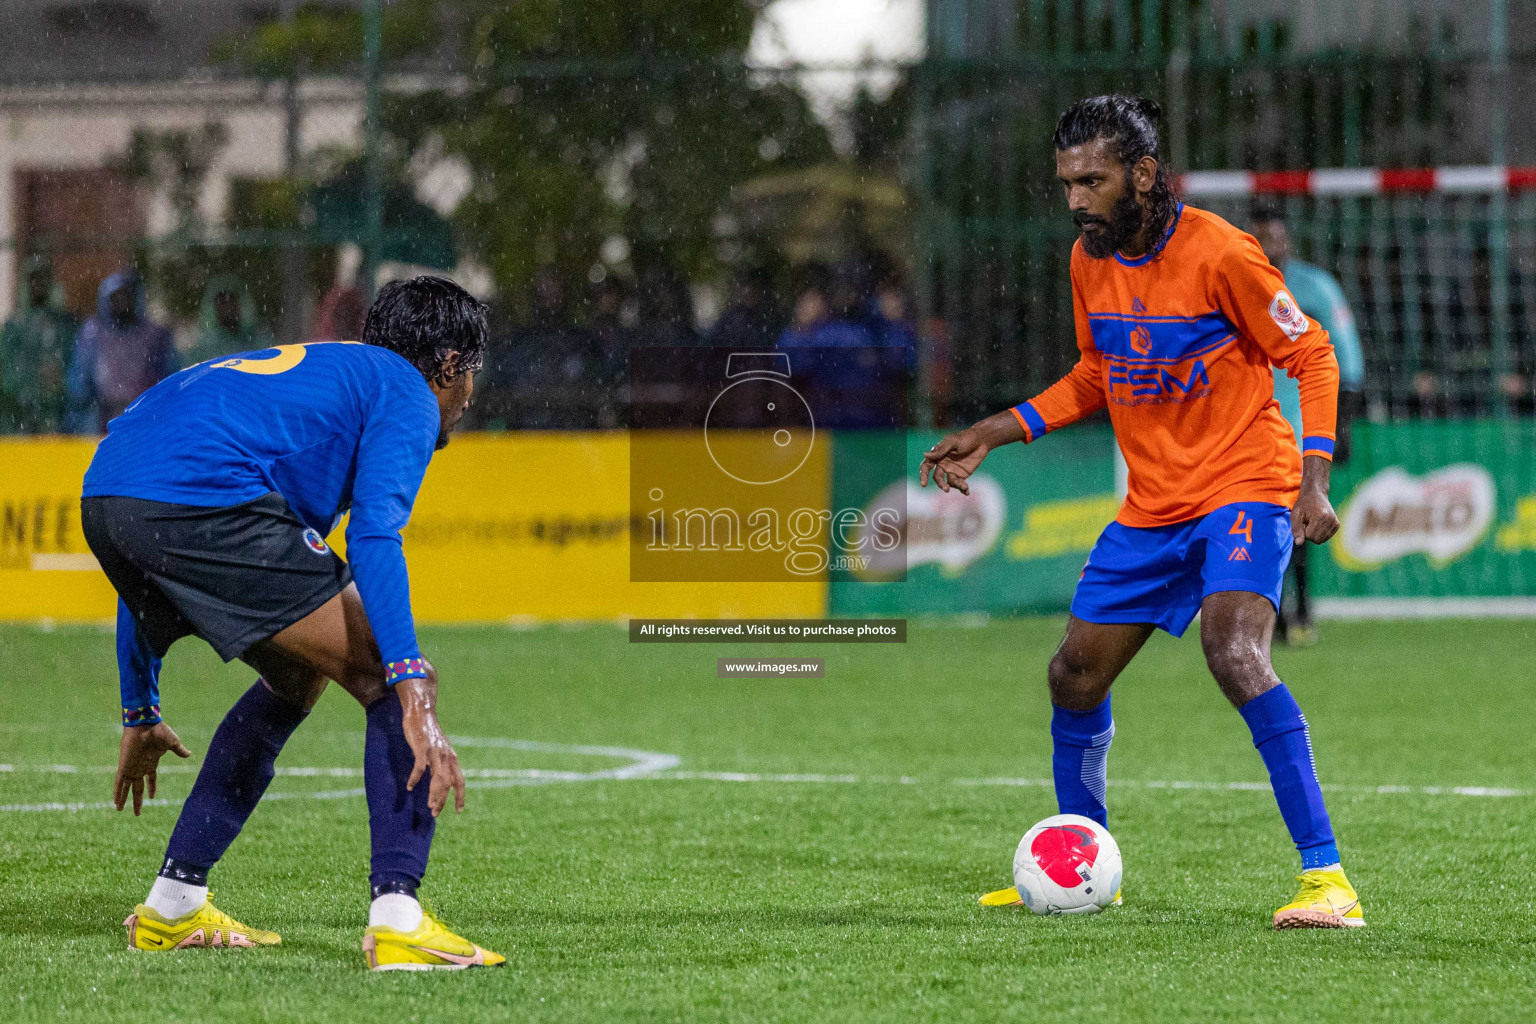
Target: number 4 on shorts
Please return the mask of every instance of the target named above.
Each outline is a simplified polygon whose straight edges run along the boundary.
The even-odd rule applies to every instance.
[[[1244,510],[1239,510],[1235,521],[1228,533],[1235,535],[1240,534],[1244,536],[1246,543],[1252,543],[1252,531],[1253,521]]]

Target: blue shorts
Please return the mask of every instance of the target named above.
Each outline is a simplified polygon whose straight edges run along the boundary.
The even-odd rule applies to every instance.
[[[1071,614],[1085,622],[1106,624],[1150,623],[1177,637],[1183,635],[1207,595],[1224,591],[1246,591],[1264,595],[1278,610],[1284,575],[1294,547],[1288,508],[1267,502],[1238,502],[1221,507],[1199,518],[1163,527],[1133,528],[1114,522],[1105,529],[1090,554],[1071,605]]]

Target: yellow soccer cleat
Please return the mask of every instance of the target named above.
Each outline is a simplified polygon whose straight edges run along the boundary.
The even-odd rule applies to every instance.
[[[988,893],[980,897],[978,902],[983,906],[1014,906],[1025,905],[1015,887],[1008,888]]]
[[[1342,870],[1311,870],[1297,876],[1302,886],[1295,899],[1278,910],[1273,917],[1273,924],[1276,929],[1365,927],[1360,899]]]
[[[505,965],[505,957],[480,947],[450,931],[433,914],[424,911],[422,922],[414,931],[404,932],[385,926],[375,926],[367,928],[361,945],[371,971],[412,970],[455,970],[471,967]]]
[[[1025,905],[1015,886],[989,893],[980,897],[978,901],[982,906],[1020,906]],[[1111,905],[1116,906],[1122,905],[1121,892],[1117,890],[1115,897]]]
[[[233,919],[213,906],[211,896],[196,910],[178,919],[165,919],[146,905],[140,904],[123,923],[128,932],[128,949],[143,951],[163,951],[193,948],[230,948],[237,949],[280,945],[281,936],[274,932],[251,928]]]

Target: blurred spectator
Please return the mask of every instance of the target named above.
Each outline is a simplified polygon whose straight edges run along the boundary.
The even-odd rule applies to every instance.
[[[635,333],[625,322],[627,291],[622,280],[612,275],[593,286],[586,329],[594,349],[594,383],[603,396],[596,409],[596,426],[604,429],[626,425],[627,421],[628,371],[629,351],[633,343]]]
[[[872,285],[871,260],[862,257],[845,261],[830,271],[816,263],[803,268],[791,324],[779,338],[779,348],[813,350],[793,357],[793,375],[803,381],[818,423],[831,427],[895,429],[904,426],[908,374],[915,355],[914,335],[905,319],[904,302],[897,287],[895,295],[886,294],[884,307]]]
[[[709,345],[738,348],[768,347],[773,345],[784,328],[784,319],[778,305],[770,269],[762,265],[752,265],[740,271],[733,282],[728,303],[706,336]]]
[[[903,277],[893,261],[886,258],[876,263],[874,270],[875,290],[870,306],[870,318],[877,344],[886,347],[900,347],[906,351],[906,360],[909,371],[915,371],[917,359],[917,334],[912,318],[910,304]]]
[[[479,426],[537,429],[575,429],[596,427],[600,419],[599,412],[612,401],[602,382],[600,353],[591,333],[573,324],[561,278],[551,267],[538,271],[532,286],[529,320],[514,328],[488,349],[483,390],[472,409],[478,406],[476,421]]]
[[[76,430],[85,433],[104,432],[108,423],[122,413],[140,394],[177,369],[178,361],[170,330],[147,318],[144,284],[138,272],[130,269],[112,274],[99,285],[96,315],[85,322],[78,332],[67,386]]]
[[[271,333],[260,326],[254,299],[243,282],[233,275],[220,275],[209,282],[202,299],[200,311],[200,326],[193,346],[186,355],[185,362],[189,365],[228,355],[271,347],[274,343]]]
[[[1322,268],[1292,258],[1287,228],[1280,207],[1262,204],[1253,211],[1253,233],[1270,262],[1282,272],[1287,287],[1299,308],[1328,332],[1339,365],[1340,389],[1333,463],[1344,465],[1350,457],[1350,422],[1363,408],[1363,356],[1357,330],[1340,284]],[[1287,574],[1294,579],[1295,607],[1283,601],[1276,627],[1280,639],[1294,646],[1308,646],[1317,641],[1310,615],[1306,544],[1296,546]],[[1275,396],[1300,445],[1303,428],[1299,383],[1278,366],[1274,368]]]
[[[319,341],[354,341],[360,339],[367,309],[362,290],[355,284],[336,284],[322,297],[316,312],[316,319],[312,340]]]
[[[670,267],[659,265],[648,268],[641,276],[638,288],[638,316],[636,344],[644,346],[684,346],[698,344],[698,339],[691,293],[686,282]]]
[[[77,319],[63,308],[53,279],[51,263],[45,257],[37,256],[28,261],[24,275],[25,284],[17,311],[0,330],[0,391],[5,399],[0,411],[0,429],[30,433],[51,433],[63,430],[68,407],[67,374],[71,351],[79,325]]]
[[[1263,204],[1253,211],[1253,231],[1268,259],[1284,276],[1287,287],[1303,313],[1315,319],[1329,334],[1340,369],[1340,391],[1335,462],[1340,465],[1347,462],[1350,452],[1349,423],[1363,408],[1364,360],[1358,331],[1341,286],[1328,272],[1317,266],[1292,258],[1287,226],[1279,206]],[[1281,368],[1275,367],[1275,396],[1287,420],[1296,432],[1299,445],[1302,430],[1299,385]]]
[[[790,324],[779,336],[779,347],[816,346],[870,346],[877,343],[868,321],[868,297],[860,287],[860,276],[851,265],[845,264],[831,272],[823,264],[808,264],[801,272]]]

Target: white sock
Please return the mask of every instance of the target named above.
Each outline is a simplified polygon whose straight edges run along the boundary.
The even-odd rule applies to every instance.
[[[1342,871],[1342,863],[1336,862],[1332,864],[1307,869],[1302,873],[1307,873],[1313,871]]]
[[[423,914],[420,904],[414,897],[400,893],[386,893],[374,899],[371,904],[369,915],[369,927],[383,926],[404,932],[414,931],[420,924],[423,918]]]
[[[164,877],[157,877],[145,901],[146,905],[162,917],[171,920],[183,917],[198,909],[207,900],[208,886],[196,885]]]

